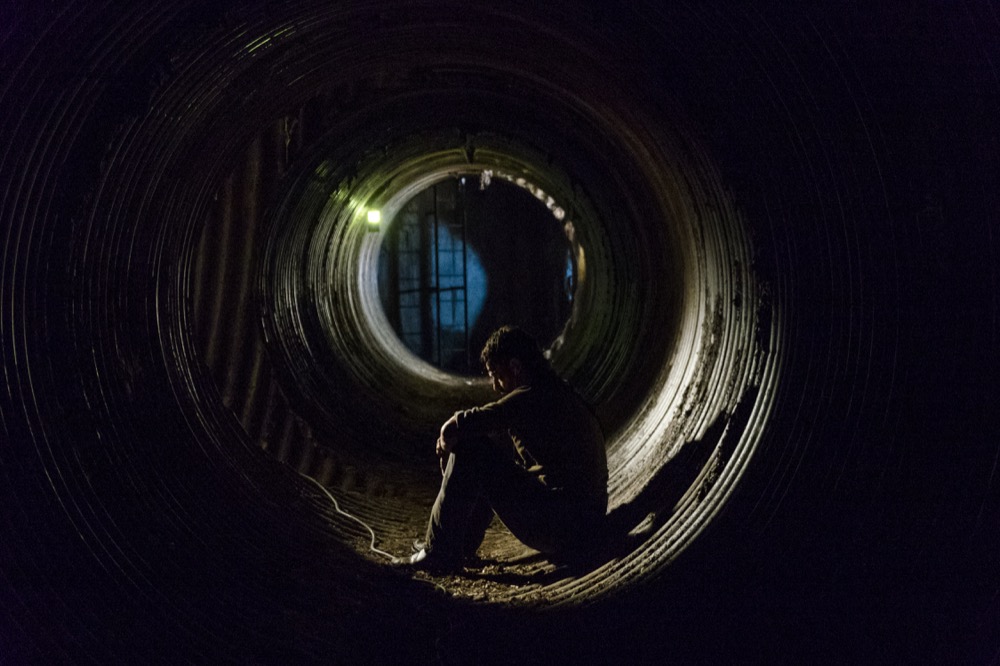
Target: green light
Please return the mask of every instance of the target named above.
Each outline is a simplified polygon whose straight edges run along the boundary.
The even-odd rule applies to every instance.
[[[367,219],[368,223],[373,224],[379,224],[381,220],[381,214],[379,210],[375,209],[370,209],[367,213]]]

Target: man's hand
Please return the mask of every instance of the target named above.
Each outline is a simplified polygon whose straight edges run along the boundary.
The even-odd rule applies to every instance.
[[[439,437],[436,443],[436,453],[440,459],[439,463],[443,474],[447,463],[448,456],[452,451],[458,439],[457,426],[457,413],[445,421],[441,427]]]

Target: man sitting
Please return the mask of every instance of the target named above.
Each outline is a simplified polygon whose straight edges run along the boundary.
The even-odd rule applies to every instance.
[[[443,475],[441,487],[430,514],[424,542],[416,544],[418,551],[405,561],[416,567],[441,571],[458,570],[465,558],[475,554],[495,513],[520,542],[542,552],[569,556],[594,544],[601,532],[607,508],[607,464],[602,431],[593,411],[568,384],[556,375],[533,338],[518,328],[504,327],[494,332],[486,343],[480,357],[499,397],[497,401],[456,413],[442,425],[436,447]]]

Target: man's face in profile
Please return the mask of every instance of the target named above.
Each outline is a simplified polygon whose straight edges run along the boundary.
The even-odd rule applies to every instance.
[[[502,395],[506,394],[520,386],[520,362],[517,358],[504,361],[486,361],[486,367],[487,373],[492,383],[493,390]]]

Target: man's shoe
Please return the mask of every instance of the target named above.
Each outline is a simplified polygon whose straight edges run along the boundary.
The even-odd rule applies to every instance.
[[[477,560],[478,545],[473,547],[463,549],[461,559],[463,561],[472,561]],[[415,539],[411,544],[411,553],[415,554],[423,550],[431,551],[424,539]]]

